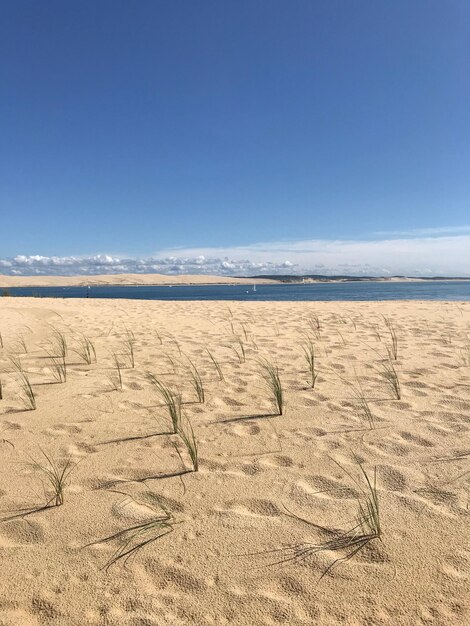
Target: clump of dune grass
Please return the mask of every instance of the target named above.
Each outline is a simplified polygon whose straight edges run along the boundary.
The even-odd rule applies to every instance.
[[[68,347],[66,337],[64,333],[57,329],[53,327],[52,336],[51,349],[48,351],[50,355],[64,359],[65,359],[68,353]]]
[[[235,353],[238,359],[239,363],[245,363],[246,361],[246,354],[245,347],[243,342],[239,336],[235,336],[236,345],[231,345],[231,348]]]
[[[379,324],[374,323],[373,325],[372,323],[372,332],[377,342],[381,342],[382,338]]]
[[[399,379],[398,374],[392,361],[390,358],[382,363],[379,371],[386,384],[392,393],[395,399],[400,400],[401,398],[401,387]]]
[[[59,383],[65,383],[67,379],[67,369],[66,358],[68,351],[67,341],[65,335],[57,329],[53,328],[52,338],[50,347],[47,351],[51,362],[50,367],[55,380]]]
[[[45,506],[61,506],[64,502],[64,492],[68,482],[71,473],[77,465],[71,461],[70,457],[61,462],[57,461],[42,450],[40,450],[45,460],[39,461],[32,459],[29,465],[43,476],[45,481],[44,488],[46,495],[47,501]]]
[[[294,544],[290,546],[269,552],[267,554],[279,553],[281,558],[271,565],[282,564],[293,561],[300,562],[316,554],[327,552],[339,553],[343,555],[333,560],[321,574],[320,580],[339,564],[348,561],[374,540],[381,540],[382,534],[380,509],[377,485],[377,473],[374,467],[373,478],[369,477],[362,464],[358,462],[361,476],[363,480],[362,483],[343,467],[337,463],[342,470],[347,474],[356,485],[360,492],[357,502],[357,512],[354,524],[345,531],[328,531],[331,535],[333,532],[336,536],[322,543],[316,544],[308,542]],[[318,528],[317,525],[288,511],[289,516]]]
[[[20,357],[17,355],[13,354],[9,356],[9,360],[14,369],[15,370],[20,373],[24,371],[22,363]]]
[[[200,403],[205,403],[205,391],[203,382],[201,377],[199,371],[194,363],[188,358],[189,364],[189,371],[190,381],[193,388]]]
[[[181,394],[176,393],[160,380],[158,379],[152,374],[148,372],[147,374],[147,378],[159,394],[163,401],[168,411],[172,426],[172,431],[175,435],[179,431],[181,423],[182,403]]]
[[[87,336],[83,335],[78,341],[78,346],[74,350],[77,355],[86,363],[90,365],[97,360],[95,348],[92,342]]]
[[[391,346],[388,346],[387,349],[390,359],[397,360],[398,356],[398,340],[395,328],[391,319],[384,316],[383,319],[389,333],[391,341]]]
[[[206,352],[207,352],[215,368],[219,378],[220,381],[224,380],[224,376],[219,362],[218,361],[214,356],[209,349],[206,348]]]
[[[51,361],[50,368],[56,382],[61,383],[65,383],[67,379],[67,366],[66,362],[65,357],[61,358],[62,357],[50,357]]]
[[[321,329],[321,325],[320,320],[317,314],[312,314],[308,320],[308,324],[314,335],[317,339],[320,339]]]
[[[159,502],[160,511],[154,508],[156,515],[149,520],[142,522],[118,532],[105,538],[94,542],[83,547],[88,547],[93,545],[116,542],[120,545],[104,566],[103,569],[107,570],[113,565],[123,559],[124,564],[141,549],[167,534],[172,532],[175,523],[172,514]],[[131,500],[139,504],[139,502],[127,494],[123,493]],[[145,501],[145,507],[150,506]]]
[[[343,379],[346,384],[350,387],[358,404],[364,418],[368,423],[369,427],[371,430],[375,428],[375,418],[369,403],[365,394],[361,383],[358,376],[356,375],[354,383]]]
[[[113,390],[122,390],[123,386],[122,373],[122,367],[119,358],[117,354],[113,352],[112,357],[114,368],[108,376],[109,381]]]
[[[310,385],[313,390],[315,385],[318,375],[316,368],[316,362],[315,347],[311,339],[307,338],[302,346],[302,349],[304,356],[308,369],[310,376]]]
[[[18,369],[19,383],[22,394],[23,401],[25,405],[26,410],[37,410],[35,393],[31,384],[28,376],[26,372],[22,369]]]
[[[123,343],[124,347],[124,352],[127,358],[131,368],[134,368],[135,366],[134,347],[136,342],[134,333],[130,330],[126,330],[126,337]]]
[[[173,356],[167,353],[168,352],[163,352],[164,355],[168,361],[171,367],[174,374],[178,374],[178,363],[175,358],[171,357]]]
[[[194,472],[198,472],[199,467],[198,458],[198,443],[192,426],[188,418],[186,418],[187,425],[185,429],[181,423],[177,434],[178,434],[186,449],[191,461]],[[179,450],[177,444],[174,444],[183,466],[185,465]]]
[[[22,354],[27,354],[28,350],[24,336],[25,335],[19,334],[14,345],[14,348],[17,353]]]
[[[355,318],[351,315],[348,316],[348,317],[352,324],[355,331],[357,330],[357,323]]]
[[[272,403],[277,414],[282,416],[285,406],[284,394],[282,385],[279,374],[279,370],[277,366],[265,359],[259,359],[259,363],[261,368],[261,375],[266,384],[266,386],[271,395]]]

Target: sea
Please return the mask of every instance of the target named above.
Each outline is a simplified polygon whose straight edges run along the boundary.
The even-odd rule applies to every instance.
[[[99,298],[157,300],[183,300],[268,301],[357,301],[424,300],[470,301],[470,281],[451,280],[433,280],[417,282],[398,282],[364,281],[287,284],[222,285],[126,286],[116,285],[56,287],[22,287],[9,288],[5,292],[12,296],[27,296],[57,298]]]

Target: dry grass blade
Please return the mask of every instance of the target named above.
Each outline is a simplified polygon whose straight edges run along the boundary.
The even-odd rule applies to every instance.
[[[3,386],[1,378],[0,381],[0,400],[3,400]]]
[[[83,335],[78,342],[78,347],[74,351],[83,361],[89,365],[96,361],[96,353],[94,345],[91,341],[87,336]]]
[[[357,499],[357,511],[355,525],[344,532],[328,531],[329,533],[334,532],[336,536],[331,539],[319,544],[309,543],[299,543],[269,552],[264,554],[278,553],[280,557],[273,565],[296,561],[302,561],[316,554],[325,552],[344,553],[336,559],[322,572],[320,580],[339,564],[349,560],[372,541],[377,539],[381,540],[382,535],[379,502],[377,487],[377,475],[375,467],[372,480],[367,474],[361,463],[358,463],[365,486],[361,485],[347,470],[338,464],[341,469],[350,477],[359,488],[361,494]],[[289,516],[315,527],[320,528],[315,524],[288,511]]]
[[[19,353],[23,353],[24,354],[28,353],[28,349],[25,340],[24,336],[22,334],[18,335],[17,339],[14,345],[15,350]]]
[[[387,348],[390,359],[397,360],[398,354],[398,341],[395,329],[393,323],[390,318],[383,316],[384,322],[389,332],[391,341],[391,346]]]
[[[352,391],[364,417],[367,421],[370,429],[375,429],[375,418],[373,414],[359,378],[356,373],[355,382],[348,381],[344,378],[340,377],[343,382],[350,387]]]
[[[67,367],[65,357],[55,357],[51,356],[51,364],[50,366],[55,380],[59,383],[65,383],[67,379]]]
[[[64,503],[64,491],[71,473],[77,465],[69,458],[61,463],[56,461],[42,450],[40,451],[46,461],[40,462],[33,459],[28,465],[43,475],[49,488],[50,496],[47,501],[46,506],[54,505],[59,506]]]
[[[265,382],[267,387],[271,394],[271,398],[275,409],[278,415],[283,415],[285,405],[283,387],[280,379],[278,367],[265,359],[259,359],[259,363],[261,367],[261,375]]]
[[[380,369],[380,373],[386,384],[392,393],[395,399],[400,400],[401,398],[401,387],[397,372],[390,358],[381,364]]]
[[[246,361],[246,354],[245,347],[240,337],[236,336],[235,335],[236,342],[238,347],[231,345],[231,349],[234,351],[238,359],[239,363],[245,363]]]
[[[58,357],[65,359],[68,353],[68,349],[66,337],[62,332],[55,328],[53,328],[52,333],[52,346],[49,352],[50,355]]]
[[[123,559],[125,564],[136,552],[167,534],[173,531],[175,522],[170,512],[169,512],[160,504],[161,511],[155,510],[156,516],[149,520],[125,529],[88,545],[93,545],[116,542],[120,544],[118,548],[104,566],[103,569],[107,570],[113,565]],[[125,493],[131,501],[136,501]]]
[[[23,365],[22,365],[20,357],[16,355],[10,355],[9,360],[13,367],[17,372],[22,373],[24,372]]]
[[[22,391],[23,395],[23,399],[27,410],[36,410],[36,400],[34,391],[27,375],[24,371],[20,370],[19,372],[20,380],[20,387]]]
[[[220,381],[224,380],[224,377],[220,364],[209,350],[206,347],[206,350],[217,372]]]
[[[174,374],[177,375],[178,373],[178,362],[169,354],[167,352],[163,352],[164,355],[168,361],[171,367]]]
[[[127,357],[131,368],[134,368],[135,366],[134,347],[136,342],[134,333],[130,330],[126,330],[126,337],[124,341],[124,346],[125,354]]]
[[[198,444],[193,428],[188,418],[187,421],[187,428],[185,429],[181,426],[178,432],[180,438],[184,444],[187,451],[191,460],[194,472],[198,472],[199,467],[198,460]],[[175,443],[175,448],[184,466],[183,460],[176,444]]]
[[[321,327],[320,319],[319,318],[317,314],[312,314],[308,320],[308,324],[317,339],[320,339]]]
[[[113,390],[122,390],[123,386],[121,366],[119,359],[116,353],[111,354],[113,358],[114,368],[115,368],[112,373],[108,375],[108,379],[110,383]]]
[[[172,517],[168,515],[165,515],[132,527],[128,528],[102,540],[101,543],[108,543],[114,540],[122,541],[122,544],[104,566],[107,571],[113,564],[117,563],[120,559],[124,559],[124,563],[139,550],[167,534],[173,531]]]
[[[168,410],[173,430],[171,431],[175,434],[179,431],[181,423],[181,395],[172,391],[170,388],[152,374],[148,372],[146,377],[155,388],[163,400],[164,403]]]
[[[189,367],[190,381],[196,393],[199,402],[204,404],[205,400],[205,392],[203,382],[201,378],[200,374],[197,368],[193,362],[188,358],[189,363]]]
[[[318,376],[316,369],[315,348],[313,342],[308,337],[302,346],[302,350],[304,354],[304,356],[310,375],[310,385],[313,390]]]

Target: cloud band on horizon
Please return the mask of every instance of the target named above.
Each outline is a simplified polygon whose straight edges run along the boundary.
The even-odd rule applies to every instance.
[[[9,258],[0,259],[0,273],[10,275],[80,275],[128,273],[197,274],[218,274],[227,276],[261,274],[345,274],[359,276],[407,275],[420,276],[470,276],[470,233],[466,234],[424,236],[391,237],[372,240],[330,240],[314,239],[284,242],[258,243],[244,246],[179,248],[164,249],[149,257],[138,257],[102,254],[83,256],[61,256],[19,255]],[[465,232],[465,227],[454,229],[459,232]]]

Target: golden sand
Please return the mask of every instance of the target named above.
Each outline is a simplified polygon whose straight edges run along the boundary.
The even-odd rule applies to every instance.
[[[5,626],[73,625],[150,626],[195,624],[247,626],[266,625],[462,625],[470,622],[468,520],[469,511],[470,303],[424,302],[303,303],[279,302],[242,303],[32,299],[0,298],[0,363],[3,398],[0,402],[0,578],[0,625]],[[370,478],[376,469],[381,532],[354,555],[347,545],[342,551],[303,550],[323,546],[354,527],[359,504],[367,490],[359,463]],[[145,373],[151,372],[182,396],[184,417],[191,422],[199,447],[199,471],[195,473],[180,437],[170,434],[169,414]],[[65,488],[63,505],[43,507],[52,494],[30,459],[45,461],[41,450],[59,465],[69,459],[76,464]],[[274,416],[270,396],[260,375],[260,357],[277,364],[285,393],[285,414]],[[395,399],[380,372],[392,340],[382,315],[391,320],[397,336],[398,354],[392,361],[401,383],[401,399]],[[63,332],[68,342],[67,382],[57,384],[51,369],[55,331]],[[35,393],[37,409],[28,411],[11,355],[18,357]],[[312,390],[301,346],[309,334],[315,346],[318,378]],[[73,351],[83,333],[94,343],[98,362],[88,365]],[[207,400],[198,403],[188,372],[188,356],[200,372]],[[360,383],[375,421],[371,428],[351,385]],[[131,368],[124,340],[134,335],[135,368]],[[113,352],[122,367],[122,389],[111,389],[117,380]],[[140,548],[106,568],[112,558],[149,540]],[[219,363],[225,380],[220,380],[207,348]],[[170,527],[144,525],[165,517]],[[336,559],[344,559],[322,576]],[[121,532],[134,527],[134,536]],[[98,542],[119,533],[112,541]]]

